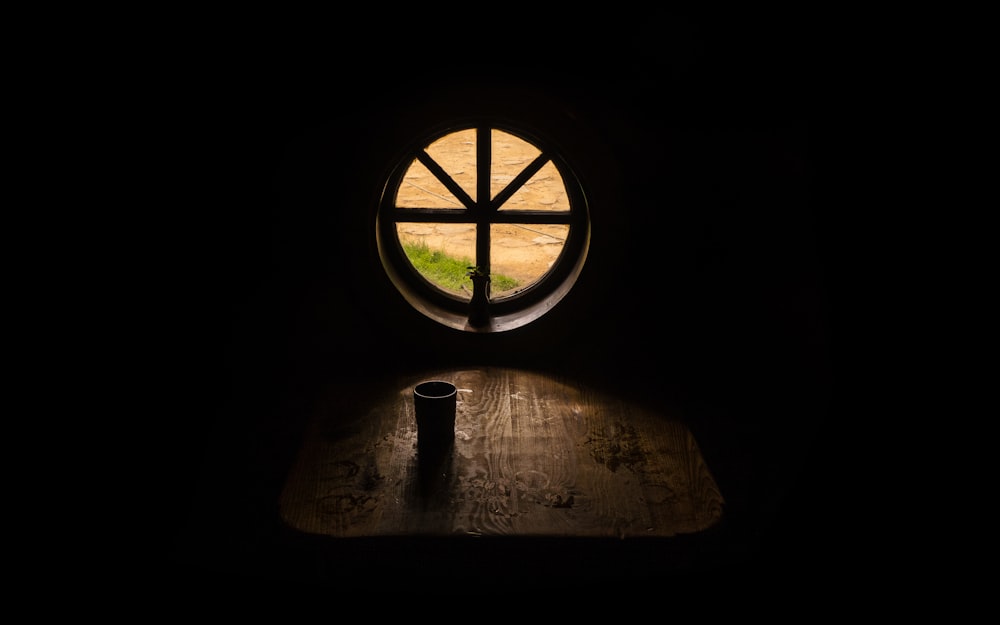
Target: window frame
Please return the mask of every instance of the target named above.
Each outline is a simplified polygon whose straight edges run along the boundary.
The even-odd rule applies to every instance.
[[[376,218],[376,239],[379,256],[387,275],[397,290],[411,306],[426,316],[448,327],[471,332],[499,332],[523,326],[537,319],[554,307],[573,287],[585,263],[590,243],[590,212],[584,187],[574,168],[554,141],[528,124],[515,122],[497,116],[482,115],[451,120],[429,128],[415,139],[395,159],[381,191]],[[470,302],[447,292],[420,275],[406,256],[395,226],[401,222],[468,223],[477,225],[475,263],[479,266],[490,264],[482,261],[490,255],[490,225],[500,223],[569,225],[568,233],[561,252],[547,272],[530,285],[511,294],[489,299],[489,323],[477,325],[469,324]],[[476,201],[447,175],[425,150],[433,143],[451,133],[476,129]],[[464,204],[463,208],[396,208],[397,193],[413,161],[420,161]],[[509,209],[499,210],[503,203],[549,161],[560,174],[569,206],[568,211]],[[491,197],[490,186],[492,171],[492,133],[494,129],[513,135],[537,148],[540,154],[495,197]],[[491,162],[488,169],[481,166],[484,160]],[[490,140],[480,141],[484,133]],[[487,197],[485,205],[477,199]]]

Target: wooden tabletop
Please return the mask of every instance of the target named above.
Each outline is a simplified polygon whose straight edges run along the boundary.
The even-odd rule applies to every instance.
[[[280,502],[281,519],[289,526],[304,533],[337,537],[403,536],[409,535],[630,537],[645,536],[663,537],[700,532],[720,521],[724,501],[691,433],[681,420],[547,374],[511,368],[487,367],[432,371],[419,376],[402,376],[375,390],[361,386],[332,384],[317,405],[298,458],[289,473]],[[429,378],[454,382],[459,389],[453,450],[444,457],[431,461],[419,458],[412,395],[413,385]]]

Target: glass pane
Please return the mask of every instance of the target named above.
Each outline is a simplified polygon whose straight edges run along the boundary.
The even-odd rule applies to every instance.
[[[460,201],[419,161],[413,161],[403,178],[396,196],[396,208],[441,208],[450,209],[463,207]]]
[[[469,267],[474,265],[476,225],[470,224],[421,223],[396,223],[397,235],[410,262],[423,277],[441,289],[465,299],[471,299],[472,287],[471,280],[465,275]]]
[[[510,198],[501,206],[501,210],[569,210],[569,204],[562,178],[554,164],[550,161]],[[491,179],[491,197],[495,197],[508,186],[510,182],[538,157],[541,153],[539,149],[527,142],[508,133],[493,129],[492,155],[493,163]]]
[[[537,281],[545,275],[562,251],[569,232],[569,225],[510,224],[492,224],[491,229],[491,292],[494,297],[513,294]]]
[[[448,134],[429,145],[426,150],[429,156],[442,167],[445,172],[474,200],[476,199],[476,129],[469,129]]]

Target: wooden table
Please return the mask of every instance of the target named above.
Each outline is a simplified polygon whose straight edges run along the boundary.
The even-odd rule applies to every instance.
[[[486,367],[431,371],[370,385],[332,385],[322,396],[282,492],[279,511],[285,525],[307,534],[340,537],[414,536],[666,537],[699,532],[715,525],[721,518],[724,501],[689,429],[679,420],[551,375],[518,369]],[[418,455],[412,396],[413,385],[425,379],[445,379],[459,386],[454,448],[446,457],[430,463]]]

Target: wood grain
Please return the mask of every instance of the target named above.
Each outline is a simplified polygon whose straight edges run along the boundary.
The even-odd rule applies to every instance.
[[[418,377],[400,378],[384,389],[332,388],[322,398],[281,496],[281,516],[286,525],[306,533],[343,537],[407,535],[481,535],[602,537],[669,536],[705,531],[721,519],[724,501],[689,429],[679,420],[546,374],[516,369],[489,367],[428,372]],[[411,393],[416,382],[431,378],[453,381],[459,388],[454,449],[441,459],[419,458]]]

